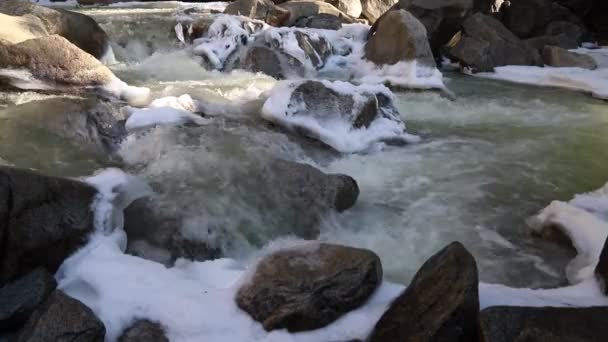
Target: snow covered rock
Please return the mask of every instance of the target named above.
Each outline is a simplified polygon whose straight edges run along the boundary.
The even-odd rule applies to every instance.
[[[283,3],[279,6],[289,11],[290,15],[288,22],[287,20],[286,26],[291,26],[300,18],[313,16],[321,14],[329,14],[337,17],[347,23],[354,23],[354,19],[331,4],[326,2],[315,0],[296,0],[294,1],[290,1]]]
[[[278,251],[262,259],[248,281],[240,287],[235,298],[238,306],[262,324],[267,331],[278,329],[286,329],[291,332],[305,331],[321,328],[331,323],[347,312],[355,309],[365,303],[382,281],[382,268],[379,256],[368,250],[329,244],[310,243],[297,247]]]
[[[608,295],[608,237],[605,242],[600,255],[598,264],[595,270],[596,275],[605,293]]]
[[[362,5],[360,0],[325,0],[329,3],[335,7],[349,16],[355,18],[360,18],[362,11]]]
[[[568,342],[573,341],[603,341],[608,339],[608,307],[576,308],[499,306],[485,309],[480,313],[480,342],[534,341]]]
[[[269,0],[238,0],[229,4],[224,11],[225,14],[240,15],[255,19],[261,20],[272,26],[281,26],[286,23],[290,16],[289,11],[280,7],[279,7]]]
[[[368,342],[399,341],[477,341],[477,322],[479,311],[478,276],[476,263],[472,255],[459,242],[453,242],[426,261],[416,274],[406,289],[391,305],[377,323]]]
[[[365,58],[378,65],[389,64],[395,64],[402,61],[416,61],[423,65],[435,67],[435,62],[428,42],[426,29],[421,22],[410,13],[404,10],[389,11],[378,20],[375,25],[375,30],[370,30],[371,35],[365,46]]]
[[[61,290],[56,290],[49,297],[31,316],[23,328],[20,332],[16,341],[21,342],[54,341],[91,342],[103,342],[105,335],[105,328],[103,324],[95,315],[92,310],[79,301],[67,296]]]
[[[393,102],[393,95],[386,87],[379,85],[363,85],[357,86],[349,83],[337,81],[300,81],[290,82],[286,81],[276,85],[270,92],[269,97],[262,108],[262,117],[294,131],[319,140],[338,151],[348,153],[365,151],[382,142],[399,142],[404,143],[417,141],[416,137],[410,135],[405,132],[405,125],[401,120],[400,115]]]
[[[27,320],[34,310],[43,303],[46,299],[56,288],[57,284],[53,276],[44,269],[38,268],[19,279],[0,288],[0,331],[4,332],[9,331],[14,331],[21,327]]]
[[[169,342],[168,338],[165,335],[164,330],[160,324],[146,320],[139,320],[130,327],[126,329],[118,340],[118,342]]]
[[[63,261],[86,242],[89,234],[94,230],[91,206],[96,196],[96,190],[88,185],[77,181],[44,176],[28,171],[7,167],[0,167],[0,222],[4,223],[0,228],[0,249],[4,255],[0,261],[0,284],[22,276],[37,267],[42,267],[54,274]]]
[[[89,54],[80,49],[61,36],[53,35],[29,40],[16,44],[11,44],[0,42],[0,79],[5,79],[14,87],[22,89],[36,89],[74,92],[72,88],[98,90],[105,94],[117,97],[131,103],[140,103],[146,100],[150,89],[129,86],[116,77],[106,66]]]
[[[372,24],[386,12],[394,5],[399,2],[396,0],[362,0],[362,15],[369,20]]]
[[[571,52],[560,47],[552,46],[545,46],[543,53],[543,60],[546,65],[557,67],[577,67],[592,70],[597,68],[597,65],[592,57],[588,55]]]
[[[36,5],[28,1],[20,0],[5,0],[0,3],[0,13],[12,16],[21,16],[29,21],[32,20],[31,16],[40,19],[49,35],[59,35],[65,38],[78,47],[98,59],[103,60],[111,60],[113,55],[108,36],[92,18],[80,13],[59,9],[54,9]],[[0,31],[3,31],[9,28],[2,24]]]
[[[473,72],[489,71],[493,71],[494,67],[508,65],[538,65],[542,64],[540,56],[536,50],[530,46],[524,43],[497,20],[489,16],[477,13],[464,20],[463,26],[463,30],[452,39],[448,45],[447,52],[451,58],[457,60],[463,65],[472,68]]]

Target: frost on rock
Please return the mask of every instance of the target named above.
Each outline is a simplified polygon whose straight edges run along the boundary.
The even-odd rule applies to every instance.
[[[376,144],[389,141],[403,143],[418,141],[417,137],[407,134],[399,113],[393,103],[393,95],[386,87],[379,85],[354,85],[350,83],[338,81],[298,81],[292,82],[284,81],[276,85],[262,109],[262,117],[292,130],[321,141],[338,151],[347,153],[362,152],[373,148]]]

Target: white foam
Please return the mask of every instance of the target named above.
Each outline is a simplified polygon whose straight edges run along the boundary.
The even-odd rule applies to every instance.
[[[210,120],[184,110],[171,107],[172,106],[157,106],[141,109],[128,107],[129,116],[125,124],[125,128],[129,131],[132,131],[148,127],[159,125],[180,125],[188,123],[192,124],[201,125],[207,124]]]
[[[150,89],[145,87],[141,87],[131,86],[116,77],[112,81],[100,87],[102,91],[125,101],[129,104],[137,106],[140,105],[144,105],[148,100],[150,93]]]
[[[494,72],[475,73],[474,76],[492,79],[502,80],[519,83],[563,88],[590,93],[592,96],[603,99],[608,99],[608,68],[604,68],[593,70],[572,67],[566,68],[526,66],[505,66],[501,67],[496,67]]]
[[[367,151],[382,141],[391,140],[399,140],[405,142],[414,142],[418,140],[415,136],[410,135],[405,132],[405,126],[396,113],[385,113],[389,117],[381,116],[374,119],[369,127],[353,128],[353,122],[344,117],[356,115],[366,100],[365,94],[372,94],[381,93],[392,100],[393,96],[389,89],[381,85],[363,85],[357,86],[346,82],[336,81],[320,81],[327,87],[337,92],[353,97],[354,102],[353,113],[338,113],[334,112],[314,113],[308,112],[305,103],[293,103],[291,97],[293,91],[305,81],[281,81],[269,92],[269,96],[262,109],[262,117],[266,119],[280,124],[290,129],[295,130],[303,128],[320,140],[338,151],[348,153]]]

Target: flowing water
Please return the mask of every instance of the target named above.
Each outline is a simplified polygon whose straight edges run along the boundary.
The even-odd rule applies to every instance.
[[[325,217],[321,229],[322,240],[369,248],[380,254],[387,279],[407,283],[424,260],[450,241],[459,240],[477,257],[481,281],[528,287],[545,287],[565,284],[563,268],[571,256],[570,252],[531,236],[523,221],[555,199],[568,200],[575,194],[599,188],[608,179],[608,111],[606,103],[575,92],[517,85],[447,73],[447,86],[458,96],[454,102],[432,93],[397,93],[398,106],[409,131],[424,138],[418,144],[387,148],[365,154],[339,155],[305,139],[299,139],[262,123],[257,114],[256,98],[276,83],[269,77],[242,72],[227,74],[205,71],[199,59],[176,41],[173,29],[175,22],[174,8],[165,4],[160,7],[87,9],[82,11],[95,18],[113,39],[117,62],[111,69],[127,83],[152,88],[152,98],[187,94],[211,103],[216,115],[213,125],[204,128],[182,127],[159,127],[141,135],[130,136],[119,151],[130,172],[139,174],[149,182],[184,220],[184,225],[212,227],[220,226],[229,231],[232,239],[225,248],[229,256],[242,258],[274,239],[291,234],[290,227],[283,224],[280,209],[256,207],[255,202],[267,189],[242,186],[236,180],[248,177],[261,161],[260,155],[271,155],[312,164],[327,172],[348,174],[356,179],[362,191],[357,204],[346,212]],[[69,176],[84,176],[109,163],[91,156],[79,147],[44,133],[43,126],[18,122],[9,115],[14,105],[34,99],[36,95],[3,94],[2,101],[7,106],[0,117],[0,162],[42,170],[48,173]],[[32,110],[45,111],[44,102]]]

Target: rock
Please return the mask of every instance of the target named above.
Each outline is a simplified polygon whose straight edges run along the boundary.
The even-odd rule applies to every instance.
[[[590,341],[598,342],[605,341],[608,336],[608,307],[571,308],[565,307],[490,307],[480,312],[480,342],[543,341],[559,342]]]
[[[338,30],[342,28],[342,19],[336,16],[329,14],[320,14],[311,16],[307,17],[301,17],[296,20],[293,24],[294,27],[309,28],[319,29]]]
[[[123,332],[123,334],[119,337],[118,342],[169,342],[169,339],[165,335],[164,329],[157,323],[146,320],[139,320]]]
[[[580,17],[584,17],[586,15],[592,10],[594,2],[598,2],[600,1],[588,0],[556,0],[556,2],[563,6],[567,8]]]
[[[452,39],[446,51],[449,57],[460,62],[461,64],[472,68],[474,72],[493,71],[493,67],[508,65],[540,65],[542,62],[538,53],[534,48],[524,43],[512,33],[497,20],[489,16],[477,13],[467,19],[463,24],[463,30]]]
[[[279,55],[271,49],[265,46],[251,46],[247,51],[244,58],[242,60],[242,64],[239,65],[240,68],[253,72],[261,72],[276,79],[284,79],[285,77],[283,69],[281,66],[281,61]]]
[[[503,21],[505,26],[519,38],[529,38],[536,35],[537,33],[542,32],[551,19],[552,10],[551,7],[551,0],[510,0],[510,5],[505,7]]]
[[[402,9],[408,11],[415,17],[425,26],[432,51],[437,54],[442,46],[449,42],[452,37],[459,31],[462,23],[466,18],[472,14],[474,4],[474,0],[437,0],[433,1],[423,0],[399,0],[397,9]]]
[[[566,21],[577,25],[582,27],[585,25],[582,19],[567,8],[563,6],[556,2],[551,3],[551,22],[558,21]]]
[[[362,7],[361,0],[325,0],[329,3],[344,13],[353,18],[359,18],[362,13]]]
[[[534,49],[541,55],[543,51],[546,46],[557,46],[566,49],[573,49],[577,48],[579,44],[563,33],[558,35],[549,35],[536,37],[525,40],[524,41],[525,44]]]
[[[365,303],[382,281],[382,269],[380,260],[376,254],[368,250],[329,244],[310,243],[299,247],[278,251],[262,259],[259,263],[249,282],[241,286],[236,296],[238,306],[252,316],[256,321],[261,322],[266,330],[285,329],[291,332],[305,331],[321,328],[331,323],[347,312],[357,308]]]
[[[75,89],[85,90],[90,88],[97,89],[105,94],[114,96],[132,103],[137,103],[147,98],[149,90],[145,88],[130,87],[116,77],[106,66],[89,54],[84,52],[64,38],[57,35],[52,35],[25,41],[17,44],[7,44],[0,42],[0,68],[7,69],[20,69],[20,72],[0,73],[0,79],[6,79],[12,86],[22,89],[51,89],[73,93]]]
[[[543,53],[543,60],[546,65],[557,67],[578,67],[591,70],[596,69],[597,65],[592,57],[588,56],[588,55],[571,52],[562,48],[553,46],[545,46]]]
[[[30,317],[16,340],[18,342],[36,342],[40,341],[73,342],[103,342],[105,335],[105,328],[103,324],[88,307],[77,300],[67,296],[61,290],[56,290],[49,297]]]
[[[599,281],[601,286],[606,294],[608,294],[608,239],[604,244],[598,263],[595,270],[596,275]]]
[[[21,277],[37,267],[42,267],[51,273],[55,273],[64,260],[86,242],[89,234],[94,230],[91,206],[97,192],[94,188],[78,181],[44,176],[29,171],[7,167],[0,167],[0,222],[4,222],[0,232],[0,284]]]
[[[48,35],[48,33],[44,25],[40,19],[32,15],[16,16],[11,16],[0,13],[0,25],[3,29],[0,32],[0,39],[4,40],[12,44],[21,42],[30,39],[37,38]]]
[[[583,28],[578,25],[571,22],[565,21],[555,21],[550,23],[549,23],[545,29],[545,35],[554,36],[565,35],[569,40],[574,41],[577,45],[582,42],[585,31]]]
[[[238,15],[242,15],[254,19],[258,19],[263,21],[272,26],[283,26],[290,17],[290,14],[288,10],[279,7],[269,0],[236,0],[228,5],[224,11],[225,14]]]
[[[435,67],[434,59],[427,39],[425,27],[412,15],[408,12],[403,10],[397,11],[389,11],[376,22],[376,30],[365,45],[365,58],[378,65],[389,64],[395,64],[402,61],[412,61],[416,60],[419,64]]]
[[[453,242],[433,256],[420,268],[407,288],[391,305],[377,323],[372,332],[369,342],[399,341],[477,341],[477,324],[479,309],[478,282],[478,276],[476,263],[472,255],[459,242]]]
[[[108,101],[104,101],[95,97],[85,98],[74,98],[58,97],[38,101],[34,101],[0,110],[1,116],[5,118],[5,126],[10,125],[12,129],[19,131],[24,129],[44,132],[67,140],[79,148],[103,157],[112,156],[118,149],[120,144],[127,134],[123,124],[118,121],[123,119],[118,106]]]
[[[292,26],[299,18],[308,17],[324,14],[329,14],[338,17],[345,23],[354,23],[354,19],[330,4],[322,1],[312,0],[296,0],[294,1],[290,1],[283,3],[279,6],[289,11],[290,15],[289,19],[285,24],[285,26]]]
[[[35,309],[43,303],[50,294],[57,286],[56,282],[52,275],[45,270],[38,268],[19,279],[0,288],[0,331],[15,331],[25,323]]]
[[[599,41],[600,45],[608,44],[608,20],[606,20],[606,13],[608,13],[608,2],[604,1],[594,1],[593,7],[592,9],[585,18],[585,23],[590,31],[594,34],[595,39]]]
[[[369,22],[373,24],[379,18],[396,4],[398,3],[398,0],[361,0],[362,8],[362,15],[369,20]]]
[[[33,4],[28,1],[16,0],[5,0],[0,5],[0,12],[12,16],[33,16],[39,18],[49,35],[59,35],[65,38],[78,47],[98,59],[102,59],[111,52],[111,48],[109,38],[103,29],[91,18],[83,14],[60,9],[53,9]]]

